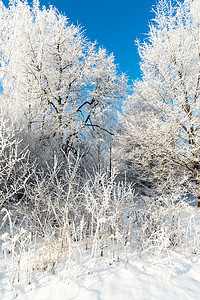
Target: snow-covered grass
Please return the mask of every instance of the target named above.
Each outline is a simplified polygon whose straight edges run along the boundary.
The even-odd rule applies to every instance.
[[[0,263],[0,299],[51,299],[167,299],[199,299],[200,283],[199,267],[200,268],[199,246],[200,212],[198,208],[190,206],[182,200],[178,201],[176,195],[156,200],[144,199],[144,205],[133,203],[132,210],[124,210],[120,223],[114,218],[112,230],[106,229],[111,215],[109,210],[108,216],[103,210],[104,220],[102,216],[102,206],[96,207],[95,215],[100,214],[95,221],[101,221],[102,227],[94,224],[96,229],[85,235],[79,234],[84,227],[80,222],[76,229],[78,239],[71,229],[65,231],[67,239],[64,246],[60,235],[55,234],[42,236],[31,232],[28,228],[24,228],[25,222],[20,223],[13,219],[8,210],[3,212],[5,224],[2,228]],[[115,205],[112,216],[119,206]]]
[[[25,278],[23,277],[20,283],[16,283],[12,292],[9,286],[6,268],[2,255],[0,261],[0,299],[15,299],[17,293],[17,299],[35,300],[64,299],[62,300],[73,299],[97,299],[101,300],[116,299],[137,299],[141,300],[152,299],[185,299],[183,300],[199,299],[200,279],[199,271],[200,265],[200,257],[194,254],[182,254],[175,252],[170,252],[170,262],[168,257],[160,259],[144,257],[140,259],[134,250],[129,256],[129,261],[128,263],[124,255],[119,262],[116,262],[111,265],[108,261],[99,258],[95,265],[92,266],[90,270],[88,268],[81,271],[77,269],[70,278],[65,273],[65,259],[53,275],[50,271],[41,272],[33,271],[32,285],[27,285]],[[88,257],[88,264],[90,263]]]

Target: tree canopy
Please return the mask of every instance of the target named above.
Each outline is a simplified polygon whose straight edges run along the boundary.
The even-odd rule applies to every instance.
[[[196,194],[200,202],[199,177],[200,115],[200,8],[199,0],[187,0],[183,3],[177,2],[173,4],[169,1],[162,0],[158,4],[155,13],[155,19],[151,22],[149,33],[147,39],[141,43],[138,42],[138,48],[141,60],[140,64],[142,75],[142,79],[134,83],[134,92],[133,97],[130,97],[125,106],[129,107],[129,111],[125,115],[124,128],[128,138],[124,140],[128,154],[127,155],[133,162],[135,157],[139,158],[141,165],[144,160],[149,166],[149,171],[152,170],[152,158],[156,159],[157,170],[153,170],[158,180],[168,163],[168,172],[173,169],[178,170],[178,174],[182,173],[182,177],[187,184],[196,182]],[[135,137],[132,141],[132,147],[131,149],[130,136]],[[140,111],[136,104],[140,103]],[[176,176],[176,184],[180,183]],[[132,105],[132,113],[129,112]],[[168,187],[173,183],[168,183]],[[141,121],[137,121],[139,117]]]

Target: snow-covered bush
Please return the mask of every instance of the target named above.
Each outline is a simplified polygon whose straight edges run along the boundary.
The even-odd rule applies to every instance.
[[[92,255],[94,257],[100,253],[102,257],[104,254],[104,247],[112,254],[112,260],[119,260],[119,247],[124,245],[124,234],[127,230],[127,218],[131,210],[134,210],[134,202],[135,200],[134,191],[132,187],[123,183],[115,183],[115,175],[107,180],[106,174],[101,175],[97,174],[93,180],[91,179],[87,182],[84,188],[85,208],[88,220],[87,223],[86,235],[90,238],[90,243],[92,243]]]
[[[16,219],[13,221],[9,211],[8,210],[4,208],[1,213],[4,213],[3,222],[1,225],[2,227],[8,220],[9,224],[9,232],[6,232],[0,236],[0,240],[3,240],[2,246],[2,250],[4,254],[5,260],[7,265],[7,269],[9,274],[9,279],[11,287],[13,285],[15,280],[20,281],[21,267],[21,261],[24,255],[26,255],[29,251],[29,249],[31,241],[31,233],[22,227],[22,224],[18,223]]]
[[[147,197],[137,203],[133,187],[124,183],[116,183],[115,176],[108,178],[106,174],[98,174],[88,178],[87,182],[78,182],[77,171],[78,162],[71,163],[63,178],[59,177],[58,167],[55,160],[54,176],[52,171],[48,174],[37,177],[37,186],[29,186],[26,197],[31,194],[33,198],[30,198],[30,208],[26,205],[11,214],[4,209],[4,221],[9,221],[9,231],[1,236],[11,285],[15,284],[20,279],[20,275],[24,273],[28,283],[32,283],[32,273],[37,272],[49,272],[55,275],[62,267],[66,278],[85,270],[91,271],[99,260],[111,264],[120,260],[121,254],[129,258],[129,252],[136,251],[140,256],[161,258],[166,255],[170,258],[170,251],[186,251],[198,254],[200,249],[199,239],[200,227],[195,216],[195,208],[190,206],[177,195],[172,194],[167,197],[153,198]],[[37,201],[33,202],[35,194],[40,209],[37,209]],[[17,222],[16,216],[21,219],[21,223]],[[64,178],[66,185],[62,185]]]
[[[144,198],[144,205],[136,215],[135,219],[135,223],[137,227],[137,245],[140,255],[144,253],[150,253],[153,255],[161,256],[166,253],[169,249],[175,249],[180,251],[185,250],[198,253],[200,249],[199,246],[200,238],[199,234],[200,226],[195,221],[194,207],[191,207],[186,201],[176,194],[171,194],[171,195],[159,197],[158,199]]]
[[[0,209],[3,207],[8,205],[11,199],[16,201],[20,200],[21,194],[25,187],[26,183],[29,179],[33,171],[33,166],[30,165],[29,160],[29,152],[27,148],[22,146],[22,142],[19,137],[19,130],[16,129],[15,121],[8,117],[8,112],[4,103],[0,108]],[[4,101],[1,99],[2,103]]]

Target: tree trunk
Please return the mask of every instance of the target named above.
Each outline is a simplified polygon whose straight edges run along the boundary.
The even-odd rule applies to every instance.
[[[194,169],[194,173],[193,173],[196,184],[197,195],[198,205],[196,206],[200,207],[200,184],[199,169],[199,165],[197,153],[195,153],[197,152],[193,153],[194,160],[193,165]],[[192,144],[195,145],[194,141],[193,140]]]
[[[198,180],[197,189],[197,195],[198,203],[198,207],[200,207],[200,184]]]
[[[197,193],[198,207],[200,207],[200,180],[197,178],[195,178],[196,185]]]
[[[112,176],[112,145],[110,140],[109,151],[109,178],[113,177]]]
[[[29,136],[31,132],[31,122],[32,124],[31,119],[31,106],[29,103],[28,112],[28,132]]]

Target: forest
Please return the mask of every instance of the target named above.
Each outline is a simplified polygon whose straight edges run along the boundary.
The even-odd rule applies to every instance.
[[[43,7],[36,0],[31,4],[22,0],[11,0],[7,6],[0,0],[0,244],[1,248],[0,267],[5,271],[0,272],[0,291],[1,299],[42,299],[25,293],[36,290],[35,277],[44,275],[61,277],[64,282],[95,272],[97,266],[102,269],[133,260],[138,262],[145,261],[150,265],[155,258],[160,259],[159,268],[165,266],[165,272],[173,275],[177,266],[173,262],[174,255],[179,255],[185,259],[189,256],[199,261],[200,245],[200,103],[200,0],[173,1],[161,0],[157,3],[146,40],[137,42],[140,59],[141,78],[130,84],[129,78],[121,72],[113,54],[89,39],[81,26],[76,26],[53,6]],[[128,295],[126,299],[148,299],[143,296],[137,298]],[[122,299],[117,295],[113,298],[97,298],[90,299]],[[55,297],[46,299],[73,299]],[[199,299],[194,297],[180,299]]]

